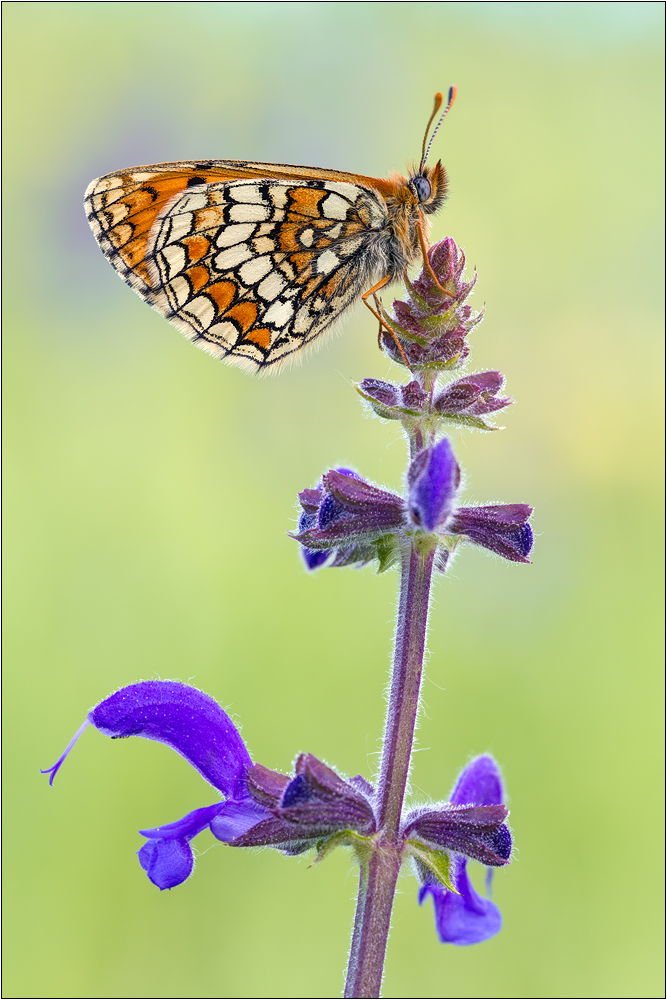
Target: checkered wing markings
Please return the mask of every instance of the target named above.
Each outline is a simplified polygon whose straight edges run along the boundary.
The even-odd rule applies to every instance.
[[[375,268],[372,249],[388,219],[384,202],[373,190],[346,181],[251,178],[211,183],[214,171],[186,191],[183,173],[175,182],[164,175],[156,182],[137,189],[138,172],[134,174],[135,189],[128,197],[126,184],[115,184],[104,193],[104,204],[97,212],[97,229],[120,216],[131,201],[132,211],[116,224],[116,232],[98,234],[93,219],[91,224],[105,253],[122,275],[143,298],[209,353],[252,368],[266,367],[299,350],[325,330],[367,286]],[[162,204],[146,234],[147,194]],[[165,199],[169,183],[181,185],[176,194]]]
[[[89,223],[102,250],[123,279],[141,296],[149,299],[150,283],[146,261],[149,236],[156,219],[170,201],[196,178],[219,180],[225,171],[211,168],[212,164],[201,162],[186,163],[177,162],[142,167],[107,175],[92,182],[85,194],[84,205]]]
[[[154,288],[161,288],[165,298],[155,306],[209,352],[261,366],[275,363],[317,337],[367,285],[369,277],[368,252],[386,221],[386,208],[376,195],[355,185],[321,181],[302,182],[253,180],[208,186],[177,198],[164,214],[153,245]],[[219,216],[207,227],[205,215]],[[188,267],[193,253],[197,258],[194,267]]]

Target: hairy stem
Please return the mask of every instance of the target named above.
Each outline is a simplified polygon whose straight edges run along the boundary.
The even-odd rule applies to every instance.
[[[433,548],[423,550],[413,541],[407,543],[403,553],[401,583],[391,684],[377,792],[379,833],[375,849],[362,865],[358,901],[344,997],[373,998],[379,997],[394,894],[401,863],[400,820],[408,777],[419,700],[434,552]]]

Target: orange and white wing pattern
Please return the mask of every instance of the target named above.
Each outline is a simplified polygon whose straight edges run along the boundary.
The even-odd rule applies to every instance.
[[[327,170],[236,161],[202,161],[141,167],[107,175],[91,183],[84,198],[88,219],[101,248],[121,276],[144,299],[200,347],[212,355],[254,371],[265,371],[302,349],[323,333],[386,269],[388,212],[380,181]]]

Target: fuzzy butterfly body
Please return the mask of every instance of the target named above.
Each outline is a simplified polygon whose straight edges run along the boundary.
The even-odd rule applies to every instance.
[[[314,341],[372,286],[398,278],[419,257],[422,214],[438,210],[446,192],[446,175],[440,163],[408,179],[398,175],[382,180],[333,170],[231,160],[164,163],[114,172],[92,182],[85,195],[86,214],[98,244],[123,279],[146,301],[200,347],[212,355],[254,371],[269,371]]]

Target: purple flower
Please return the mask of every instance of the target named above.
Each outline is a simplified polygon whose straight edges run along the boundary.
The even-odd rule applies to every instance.
[[[418,453],[411,465],[408,476],[409,491],[408,506],[411,519],[415,525],[448,537],[455,546],[458,535],[511,561],[528,563],[533,544],[533,534],[529,522],[534,509],[524,504],[517,504],[457,507],[456,500],[460,479],[459,468],[447,437],[436,444]]]
[[[382,568],[386,568],[393,560],[394,552],[393,537],[405,521],[404,503],[401,498],[364,480],[349,469],[337,469],[328,471],[316,488],[302,491],[298,496],[302,509],[297,532],[291,536],[301,543],[304,560],[308,569],[315,569],[327,562],[333,553],[332,566],[363,565],[378,557]]]
[[[480,896],[473,887],[467,872],[467,857],[475,858],[488,866],[487,885],[489,890],[493,868],[508,864],[511,860],[512,838],[505,822],[490,822],[504,819],[508,812],[503,805],[504,789],[498,766],[491,756],[483,755],[470,762],[460,776],[446,808],[440,810],[441,821],[439,830],[437,815],[438,810],[421,810],[406,819],[406,831],[436,846],[448,846],[454,851],[448,875],[456,892],[449,890],[422,864],[418,865],[422,886],[419,893],[420,905],[429,894],[433,899],[437,932],[441,942],[462,945],[479,943],[497,934],[503,925],[499,908],[488,898]],[[469,819],[467,834],[462,824],[454,834],[447,832],[447,815],[463,811]],[[458,837],[458,850],[453,842]]]
[[[226,797],[226,801],[197,809],[176,822],[140,832],[149,839],[138,853],[139,860],[151,881],[161,889],[171,888],[185,880],[192,872],[194,861],[190,841],[207,827],[221,840],[230,841],[266,816],[266,810],[253,800],[247,790],[246,773],[252,762],[244,743],[232,721],[213,698],[194,688],[178,682],[164,681],[145,681],[122,688],[91,710],[86,721],[59,760],[48,771],[51,782],[77,739],[89,723],[113,739],[139,736],[167,744],[179,753],[216,789]]]
[[[153,883],[161,889],[172,888],[187,879],[193,870],[194,858],[190,841],[208,827],[216,838],[232,846],[274,846],[290,854],[300,853],[332,834],[349,829],[363,836],[374,831],[376,825],[367,787],[360,776],[348,783],[310,754],[299,756],[294,779],[253,763],[236,726],[213,698],[191,686],[171,681],[145,681],[123,688],[96,706],[54,766],[42,773],[50,773],[50,784],[78,738],[89,724],[114,739],[139,736],[167,744],[183,756],[220,793],[226,800],[195,810],[176,822],[140,831],[147,841],[137,854],[141,865]]]

